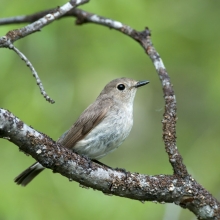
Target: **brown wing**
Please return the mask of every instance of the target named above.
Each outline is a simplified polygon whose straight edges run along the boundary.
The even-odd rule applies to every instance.
[[[101,101],[97,100],[92,104],[82,113],[78,119],[68,131],[62,136],[60,138],[58,141],[60,143],[65,147],[68,148],[73,148],[76,143],[81,140],[95,127],[104,119],[106,115],[112,104],[112,101],[109,99],[105,99]]]

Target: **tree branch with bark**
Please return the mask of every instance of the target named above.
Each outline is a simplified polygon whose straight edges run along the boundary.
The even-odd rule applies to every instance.
[[[170,78],[159,54],[153,45],[149,28],[146,28],[142,31],[138,31],[118,21],[93,14],[75,7],[89,1],[78,0],[69,2],[60,7],[39,12],[26,16],[19,16],[0,19],[0,25],[23,23],[31,23],[22,28],[10,31],[4,36],[0,37],[0,47],[14,50],[30,68],[38,84],[43,95],[49,102],[53,103],[53,100],[49,97],[45,91],[38,75],[32,64],[24,54],[14,47],[13,43],[18,40],[36,32],[58,19],[66,17],[76,17],[76,24],[80,25],[92,23],[102,25],[118,31],[128,36],[139,44],[152,61],[161,82],[165,103],[165,108],[162,122],[163,126],[163,139],[166,151],[168,155],[170,163],[173,169],[173,175],[155,175],[153,176],[116,170],[93,162],[88,159],[74,153],[58,144],[46,135],[31,128],[10,112],[4,109],[0,109],[0,137],[8,140],[18,146],[20,150],[30,155],[45,167],[61,174],[71,180],[77,181],[84,186],[99,190],[105,193],[142,201],[155,201],[161,203],[174,203],[193,212],[200,219],[220,219],[220,203],[203,187],[190,175],[183,161],[176,144],[176,123],[177,119],[176,110],[176,99]]]

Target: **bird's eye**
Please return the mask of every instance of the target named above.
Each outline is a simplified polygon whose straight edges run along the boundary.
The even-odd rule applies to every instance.
[[[123,84],[119,84],[117,87],[117,89],[122,91],[123,90],[125,89],[125,85]]]

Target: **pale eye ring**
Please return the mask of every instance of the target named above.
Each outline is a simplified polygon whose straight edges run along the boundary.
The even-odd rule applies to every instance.
[[[123,91],[125,89],[125,85],[123,84],[119,84],[118,86],[117,84],[117,89],[121,91]]]

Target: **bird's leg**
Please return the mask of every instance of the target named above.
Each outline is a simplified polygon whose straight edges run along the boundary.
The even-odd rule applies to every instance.
[[[94,162],[102,166],[106,167],[110,169],[113,169],[111,167],[107,166],[107,165],[102,163],[102,162],[99,161],[94,159],[95,160],[91,160]]]

